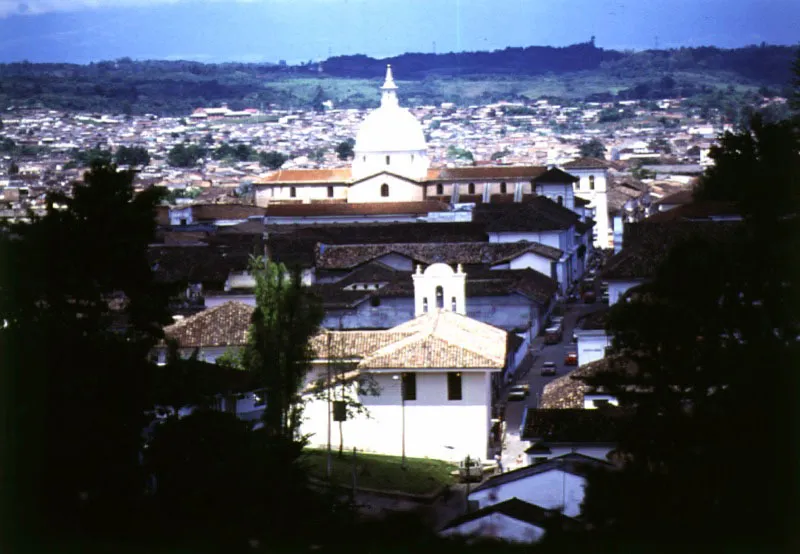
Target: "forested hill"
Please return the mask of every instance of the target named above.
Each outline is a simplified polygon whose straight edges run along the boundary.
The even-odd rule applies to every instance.
[[[89,112],[173,115],[186,115],[197,107],[227,103],[232,110],[272,105],[283,108],[320,109],[322,100],[332,100],[336,107],[367,108],[376,106],[386,63],[393,64],[396,79],[402,82],[403,101],[409,106],[453,102],[464,105],[510,100],[523,101],[544,97],[604,101],[716,95],[723,100],[736,93],[787,94],[791,83],[791,67],[797,51],[795,47],[762,45],[729,50],[709,47],[623,52],[599,48],[592,42],[563,47],[507,48],[499,51],[434,54],[407,54],[385,59],[374,59],[362,55],[337,57],[296,66],[234,63],[206,64],[190,61],[136,61],[126,58],[83,65],[54,63],[40,64],[25,62],[0,65],[0,110],[16,107],[38,107]]]
[[[388,62],[403,79],[420,79],[430,76],[459,75],[539,75],[549,73],[558,74],[579,71],[603,69],[611,73],[625,73],[722,71],[731,72],[766,85],[783,85],[789,81],[791,74],[791,64],[797,48],[785,46],[752,46],[735,49],[721,49],[713,47],[684,48],[669,50],[650,50],[638,52],[623,52],[598,48],[591,42],[562,47],[544,47],[508,48],[491,52],[472,52],[437,54],[419,54],[411,53],[380,60],[361,55],[333,57],[322,63],[324,74],[342,77],[373,77],[381,73]]]

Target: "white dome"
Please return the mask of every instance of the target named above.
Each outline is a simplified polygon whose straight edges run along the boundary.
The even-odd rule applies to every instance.
[[[427,147],[421,124],[407,109],[390,105],[383,105],[368,115],[362,123],[357,134],[354,151],[359,154],[374,152],[410,152],[427,150]]]

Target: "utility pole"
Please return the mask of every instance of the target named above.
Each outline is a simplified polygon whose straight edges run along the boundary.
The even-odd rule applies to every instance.
[[[405,380],[403,374],[401,374],[401,406],[402,428],[402,459],[401,466],[404,471],[406,468],[406,456],[405,433]]]
[[[330,480],[332,475],[332,463],[331,440],[332,436],[331,421],[332,416],[331,411],[332,407],[331,400],[331,389],[332,385],[331,380],[331,334],[327,333],[327,358],[328,356],[327,367],[327,412],[327,461],[326,472],[328,480]]]

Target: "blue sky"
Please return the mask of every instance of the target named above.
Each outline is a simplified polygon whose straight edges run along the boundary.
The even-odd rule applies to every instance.
[[[759,43],[800,44],[800,0],[0,0],[0,62],[19,61],[84,63],[127,56],[136,59],[187,59],[209,62],[232,61],[299,62],[358,52],[380,58],[408,52],[441,52],[503,49],[508,46],[554,45],[559,46],[588,41],[593,34],[599,47],[621,49],[712,45],[727,48]]]

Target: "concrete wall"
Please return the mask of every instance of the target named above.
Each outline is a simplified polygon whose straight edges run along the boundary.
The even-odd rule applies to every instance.
[[[419,185],[386,173],[373,176],[350,186],[348,197],[348,203],[383,202],[401,202],[420,201],[424,200],[424,188]],[[389,188],[389,197],[381,197],[381,187],[385,183]]]
[[[580,514],[580,507],[585,494],[585,478],[572,475],[556,469],[546,472],[523,478],[470,494],[469,499],[477,501],[480,508],[507,500],[515,497],[519,499],[539,506],[546,509],[558,509],[564,506],[564,514],[573,518]]]
[[[333,184],[321,183],[319,184],[306,184],[256,185],[255,194],[255,202],[257,206],[266,207],[271,201],[278,200],[286,200],[305,203],[309,203],[313,200],[327,200],[336,199],[343,200],[348,198],[348,189],[347,185],[341,184]],[[329,196],[329,187],[333,187],[333,196]],[[295,196],[291,196],[293,188]]]
[[[635,286],[637,286],[643,282],[642,280],[626,280],[622,281],[608,281],[609,285],[608,287],[609,297],[609,306],[612,306],[618,302],[620,298],[626,291]]]
[[[610,339],[603,330],[584,331],[578,330],[576,332],[578,340],[577,344],[578,366],[583,365],[601,359],[605,357],[605,350],[611,343]]]
[[[462,372],[463,401],[451,401],[447,399],[447,372],[433,370],[417,372],[417,400],[401,402],[400,380],[391,377],[401,374],[399,370],[395,373],[373,373],[381,392],[379,396],[364,396],[359,398],[369,412],[369,417],[359,415],[341,424],[345,448],[391,455],[401,455],[404,435],[406,455],[410,457],[428,457],[437,459],[460,460],[467,455],[486,460],[491,411],[490,372]],[[302,433],[311,434],[310,444],[321,447],[327,445],[328,403],[324,398],[311,398],[306,405]],[[331,443],[338,446],[340,437],[338,422],[331,425]],[[403,430],[403,413],[405,413],[405,434]]]

